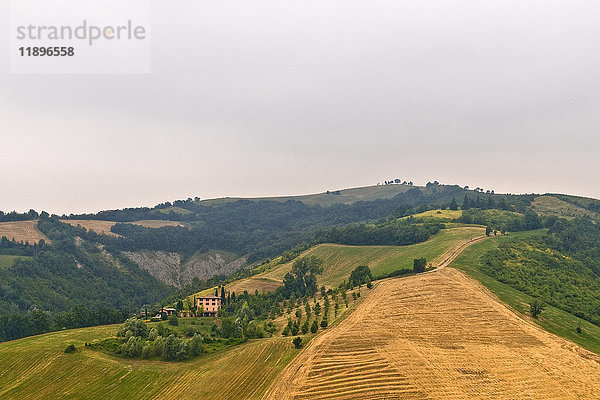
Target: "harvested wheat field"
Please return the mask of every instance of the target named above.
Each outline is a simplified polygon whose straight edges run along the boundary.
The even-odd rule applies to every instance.
[[[158,228],[170,226],[177,226],[181,227],[185,226],[182,223],[174,221],[164,220],[142,220],[138,221],[130,222],[131,224],[138,225],[149,228]]]
[[[246,290],[250,293],[254,293],[257,289],[259,293],[274,291],[283,284],[279,281],[267,278],[257,278],[255,279],[248,279],[234,282],[226,287],[228,291],[233,291],[237,293],[242,293]]]
[[[0,222],[0,238],[5,236],[10,240],[14,239],[18,242],[27,242],[31,244],[37,243],[42,239],[47,243],[51,242],[43,233],[38,230],[37,225],[37,220],[31,220],[27,221],[22,221]]]
[[[113,221],[95,220],[60,220],[61,222],[71,224],[69,225],[75,226],[79,225],[87,230],[90,230],[99,234],[103,234],[117,237],[121,235],[112,232],[111,228],[117,223]],[[181,223],[172,221],[162,220],[139,220],[141,221],[129,222],[128,223],[141,226],[148,228],[158,228],[168,226],[183,226]]]
[[[500,303],[480,285],[456,270],[448,268],[429,274],[380,282],[350,316],[336,326],[318,336],[285,368],[263,398],[272,399],[545,399],[600,399],[600,357],[553,335],[518,317]]]
[[[94,220],[60,220],[60,222],[66,223],[75,226],[80,226],[89,231],[92,231],[98,234],[103,234],[113,236],[121,236],[112,232],[111,233],[111,228],[117,223],[112,221]]]

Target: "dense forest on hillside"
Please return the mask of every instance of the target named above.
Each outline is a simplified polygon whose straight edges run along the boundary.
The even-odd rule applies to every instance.
[[[187,214],[163,214],[147,208],[106,211],[93,215],[69,216],[76,219],[94,218],[126,222],[140,219],[163,218],[186,222],[186,227],[167,227],[151,229],[124,223],[115,225],[112,230],[123,238],[104,237],[97,239],[113,251],[162,250],[188,255],[211,248],[225,250],[240,255],[247,255],[250,263],[278,255],[309,240],[318,232],[330,227],[370,221],[377,221],[404,216],[418,208],[447,207],[457,198],[472,199],[470,207],[492,208],[501,207],[513,210],[524,210],[533,197],[487,194],[473,193],[457,186],[432,185],[427,188],[413,187],[391,199],[370,201],[359,201],[352,204],[335,204],[327,207],[307,205],[297,200],[280,201],[268,200],[255,201],[241,200],[215,205],[204,205],[200,202],[190,200],[178,202],[177,206],[188,211]]]
[[[398,220],[380,224],[373,225],[363,224],[352,224],[340,228],[334,227],[327,231],[317,234],[316,239],[318,243],[333,243],[347,245],[408,245],[426,241],[433,235],[437,234],[445,225],[438,223],[415,224],[410,220]]]
[[[501,244],[498,249],[490,251],[480,258],[482,272],[550,304],[596,324],[600,326],[600,226],[586,219],[572,220],[558,219],[554,223],[547,233],[527,240],[514,240]]]
[[[49,311],[66,311],[78,304],[84,304],[91,309],[106,307],[135,310],[143,303],[158,301],[166,296],[170,290],[166,285],[162,284],[125,257],[109,253],[93,242],[82,239],[97,236],[82,229],[68,226],[50,218],[40,218],[38,227],[53,241],[52,245],[40,245],[30,246],[18,245],[5,239],[0,242],[0,254],[24,255],[29,257],[25,259],[18,259],[10,268],[0,269],[0,314],[21,312],[37,308]]]

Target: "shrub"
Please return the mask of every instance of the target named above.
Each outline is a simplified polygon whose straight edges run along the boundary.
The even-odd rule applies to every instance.
[[[171,315],[170,317],[169,315],[168,321],[169,325],[174,326],[178,326],[179,324],[178,317],[175,315]]]
[[[240,338],[244,335],[242,329],[238,323],[232,317],[222,318],[221,325],[221,333],[224,338]]]
[[[190,338],[192,337],[199,332],[199,329],[196,327],[191,325],[190,324],[186,330],[186,331],[185,335]]]
[[[246,331],[245,332],[247,337],[250,338],[264,338],[266,335],[264,328],[264,324],[257,320],[251,320],[246,327]]]
[[[154,354],[154,347],[152,343],[153,342],[146,342],[142,349],[142,358],[147,359],[151,358]]]
[[[154,351],[153,351],[156,356],[161,356],[164,354],[165,346],[165,341],[163,337],[164,336],[158,336],[154,341],[153,343]]]
[[[311,333],[316,333],[318,329],[318,325],[316,320],[314,320],[312,324],[310,329]]]
[[[128,339],[131,336],[135,336],[144,338],[148,337],[149,331],[148,327],[144,321],[136,318],[133,318],[126,320],[117,334],[118,337],[124,337]]]
[[[294,345],[296,349],[298,349],[302,347],[302,338],[298,336],[299,337],[295,337],[292,342]]]
[[[74,353],[76,350],[76,348],[74,344],[70,344],[65,348],[64,353],[71,354],[69,353]]]
[[[190,342],[189,349],[189,353],[191,357],[196,356],[204,352],[203,344],[203,340],[202,336],[198,334],[194,334],[194,335]]]
[[[420,273],[424,272],[427,264],[427,262],[425,258],[417,258],[419,259],[414,259],[413,264],[413,271],[416,273]]]
[[[538,317],[544,309],[546,304],[538,299],[534,299],[530,304],[530,313],[532,317],[537,319]]]
[[[301,328],[301,332],[304,334],[306,334],[308,331],[309,329],[308,318],[304,323]]]

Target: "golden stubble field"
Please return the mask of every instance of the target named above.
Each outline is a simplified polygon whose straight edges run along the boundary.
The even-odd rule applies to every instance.
[[[281,373],[265,395],[265,399],[554,399],[600,399],[600,357],[565,340],[552,335],[516,315],[500,303],[478,283],[454,269],[447,268],[434,273],[380,282],[349,317],[336,326],[315,338]]]
[[[46,243],[50,243],[50,240],[41,232],[37,229],[37,220],[32,220],[28,221],[22,221],[0,222],[0,238],[5,236],[10,240],[14,239],[18,242],[29,242],[29,244],[38,243],[42,238]]]
[[[113,221],[95,220],[66,220],[59,220],[64,223],[67,223],[73,226],[80,226],[88,230],[90,230],[99,234],[103,234],[113,236],[121,236],[112,232],[111,228],[117,223]],[[181,223],[172,221],[162,220],[140,220],[142,221],[129,222],[129,223],[149,228],[158,228],[168,226],[183,226]]]

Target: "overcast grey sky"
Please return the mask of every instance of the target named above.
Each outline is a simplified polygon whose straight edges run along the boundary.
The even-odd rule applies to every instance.
[[[0,205],[1,211],[34,209],[62,213],[146,205],[188,197],[252,196],[298,194],[373,184],[396,176],[422,185],[429,180],[494,189],[498,192],[559,192],[600,197],[600,1],[371,1],[187,1],[152,2],[152,74],[138,75],[10,75],[8,61],[4,56],[0,68]],[[0,2],[1,24],[8,24],[8,3]],[[0,38],[1,54],[10,54],[7,33]]]

